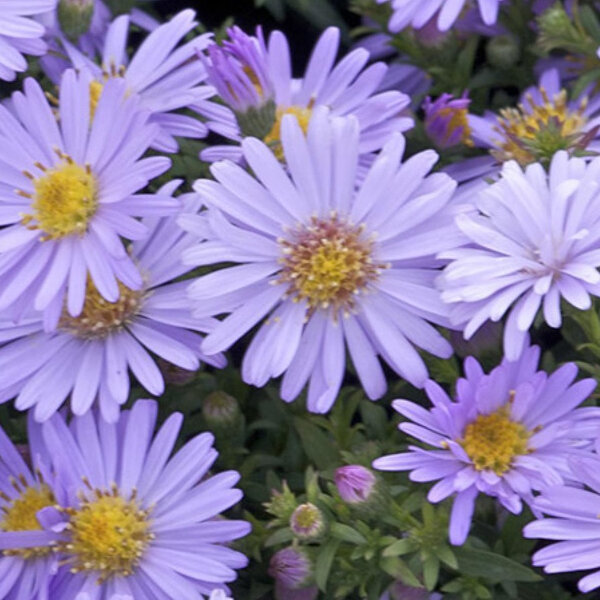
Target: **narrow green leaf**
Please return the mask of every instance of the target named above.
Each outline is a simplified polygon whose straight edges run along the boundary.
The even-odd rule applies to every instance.
[[[502,581],[504,580],[522,582],[536,582],[543,579],[531,569],[507,557],[491,552],[477,549],[457,548],[454,552],[457,559],[460,572],[464,575],[479,577],[483,577],[493,581]]]
[[[366,538],[355,529],[347,525],[340,523],[333,523],[330,528],[332,536],[337,539],[357,545],[361,545],[367,543]]]
[[[317,557],[315,569],[315,581],[320,590],[324,592],[326,591],[327,583],[331,569],[340,541],[336,539],[332,539],[323,546]]]

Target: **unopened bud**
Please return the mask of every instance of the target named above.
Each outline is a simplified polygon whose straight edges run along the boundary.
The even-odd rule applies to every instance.
[[[84,34],[88,32],[91,24],[94,11],[94,0],[60,0],[58,4],[57,13],[59,24],[64,34],[71,40],[76,41]]]
[[[376,485],[377,479],[374,473],[365,467],[358,465],[348,465],[339,468],[335,471],[334,480],[341,498],[347,503],[353,505],[363,504],[369,501]]]
[[[491,65],[500,69],[507,69],[514,66],[519,61],[521,54],[521,49],[518,40],[512,36],[508,35],[500,35],[489,40],[486,47],[486,56]]]
[[[234,426],[238,423],[240,415],[240,409],[237,400],[231,396],[221,391],[211,392],[203,401],[202,406],[202,414],[207,424],[212,427]]]
[[[306,551],[299,548],[289,547],[278,551],[271,559],[268,571],[269,575],[274,578],[276,582],[285,588],[292,590],[304,588],[312,582],[313,570],[313,566],[312,561]]]

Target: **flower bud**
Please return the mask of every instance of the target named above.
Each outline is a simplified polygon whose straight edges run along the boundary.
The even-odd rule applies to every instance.
[[[376,485],[377,479],[374,473],[365,467],[358,465],[348,465],[336,469],[334,477],[335,483],[341,498],[347,503],[353,505],[362,504],[369,501]]]
[[[181,386],[185,385],[191,382],[196,375],[196,371],[189,371],[175,365],[159,357],[157,360],[157,364],[166,383]]]
[[[288,589],[293,590],[304,588],[312,583],[313,569],[312,561],[306,552],[300,548],[288,547],[276,552],[271,559],[268,571],[269,575],[275,579],[276,583]]]
[[[57,9],[57,15],[60,26],[64,34],[70,39],[74,41],[78,40],[80,36],[88,32],[91,24],[94,11],[94,0],[60,0]]]
[[[284,480],[281,492],[272,489],[272,496],[270,501],[264,505],[268,513],[279,519],[282,524],[288,524],[291,517],[297,505],[297,502],[295,496],[285,481]]]
[[[491,65],[500,69],[507,69],[514,66],[519,60],[521,55],[521,49],[518,40],[514,37],[510,35],[502,35],[491,38],[486,45],[486,55],[488,60]]]
[[[313,540],[317,539],[324,533],[326,526],[325,518],[322,512],[318,507],[311,503],[305,503],[300,505],[295,509],[290,518],[290,528],[296,537],[303,540]]]
[[[240,409],[237,400],[231,396],[221,391],[215,391],[206,396],[202,403],[202,414],[208,426],[212,428],[219,428],[233,426],[239,422],[240,414]]]
[[[126,14],[130,12],[134,7],[136,3],[136,0],[104,0],[104,3],[108,5],[114,15]]]
[[[467,146],[474,146],[471,137],[471,130],[468,123],[468,108],[470,101],[465,92],[461,98],[455,98],[450,94],[443,94],[433,102],[428,96],[423,103],[425,115],[425,129],[428,136],[439,148],[446,149],[462,143]]]
[[[537,20],[539,31],[538,44],[543,51],[548,52],[558,48],[566,50],[574,53],[585,52],[588,45],[588,40],[583,32],[579,30],[575,24],[573,19],[567,12],[562,3],[556,2],[555,4],[540,15]]]

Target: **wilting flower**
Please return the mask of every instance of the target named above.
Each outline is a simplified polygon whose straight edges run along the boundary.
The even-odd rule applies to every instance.
[[[51,459],[53,472],[59,473],[64,492],[57,500],[55,508],[45,508],[37,514],[60,557],[60,568],[51,583],[49,598],[72,600],[92,594],[98,600],[113,600],[117,597],[143,598],[147,600],[162,600],[166,597],[204,597],[236,578],[235,569],[246,567],[247,557],[227,546],[230,542],[247,534],[250,528],[248,522],[220,519],[220,513],[238,503],[243,494],[233,487],[240,478],[236,471],[227,471],[211,477],[206,476],[219,454],[213,448],[213,436],[207,432],[194,437],[171,457],[182,423],[182,414],[172,414],[154,436],[158,404],[152,401],[137,401],[131,411],[123,412],[118,423],[109,424],[88,412],[85,416],[73,418],[69,426],[61,415],[56,415],[42,426],[45,455]],[[15,548],[26,548],[40,543],[28,532],[14,535]]]
[[[50,579],[57,567],[57,559],[48,545],[54,537],[51,533],[44,531],[37,517],[37,513],[41,510],[55,505],[56,501],[53,475],[37,451],[40,446],[40,436],[39,427],[31,420],[29,426],[29,436],[33,465],[33,472],[28,467],[3,430],[0,427],[0,596],[5,600],[38,600],[48,597]],[[19,543],[25,540],[25,547],[21,547]]]
[[[472,147],[471,132],[468,122],[468,108],[470,101],[465,92],[461,98],[455,98],[450,94],[443,94],[433,102],[429,97],[426,98],[423,107],[425,114],[425,130],[430,139],[440,148],[449,148],[461,143]]]
[[[195,117],[173,112],[206,98],[214,93],[211,87],[204,85],[206,70],[196,54],[206,47],[212,34],[198,36],[183,44],[178,45],[197,24],[194,10],[184,10],[149,34],[130,58],[127,45],[131,18],[126,15],[117,18],[110,26],[102,46],[101,57],[101,66],[67,41],[62,42],[66,52],[76,70],[89,72],[93,78],[90,84],[90,103],[94,113],[98,99],[106,83],[114,79],[123,80],[129,94],[139,96],[141,107],[151,113],[150,121],[158,125],[159,129],[151,144],[158,151],[173,153],[179,149],[175,137],[202,138],[207,134],[207,127]]]
[[[445,358],[451,354],[450,344],[427,322],[446,323],[446,308],[433,285],[439,263],[433,256],[444,247],[452,247],[460,236],[446,207],[456,184],[443,174],[427,175],[438,157],[430,150],[401,163],[405,140],[399,134],[382,150],[359,190],[355,187],[359,149],[359,127],[355,117],[330,119],[326,109],[315,110],[306,137],[294,115],[286,115],[282,123],[282,144],[289,174],[264,142],[248,137],[242,144],[245,158],[256,178],[236,164],[224,161],[211,167],[215,180],[199,180],[194,187],[209,207],[208,229],[190,227],[206,240],[183,254],[186,264],[203,265],[231,262],[239,264],[200,277],[189,288],[197,317],[230,313],[203,341],[203,351],[210,354],[230,347],[268,315],[248,348],[241,368],[244,381],[259,386],[285,373],[280,394],[286,402],[294,399],[309,380],[308,406],[311,411],[327,412],[334,402],[344,377],[346,345],[367,394],[374,399],[384,394],[387,385],[378,355],[410,382],[421,387],[427,378],[426,366],[412,344]]]
[[[544,70],[536,87],[529,88],[523,93],[519,107],[503,109],[497,114],[488,111],[482,116],[468,115],[468,125],[473,145],[489,150],[489,156],[468,159],[454,164],[445,171],[462,184],[460,188],[463,196],[470,197],[476,189],[485,188],[489,179],[498,177],[502,164],[510,160],[515,160],[523,167],[538,161],[547,166],[558,151],[565,150],[571,155],[595,154],[600,148],[598,137],[600,104],[600,95],[596,94],[588,98],[584,95],[574,100],[569,100],[565,89],[561,88],[561,80],[557,68]]]
[[[411,401],[397,400],[392,404],[398,412],[412,421],[399,425],[402,431],[428,445],[428,449],[410,445],[407,452],[382,457],[374,461],[374,467],[386,471],[411,471],[409,479],[420,482],[440,480],[431,488],[428,497],[429,502],[438,502],[455,494],[450,520],[449,535],[451,543],[459,545],[465,541],[470,527],[476,498],[479,492],[494,497],[510,512],[521,513],[522,501],[532,504],[533,492],[573,479],[568,463],[569,456],[581,456],[596,437],[599,424],[600,410],[595,408],[577,408],[591,393],[597,384],[594,379],[586,379],[573,383],[578,371],[574,363],[565,364],[551,375],[537,369],[540,351],[536,346],[527,348],[517,362],[505,360],[487,375],[474,358],[468,358],[464,365],[466,377],[457,380],[455,400],[451,400],[441,387],[431,380],[424,388],[434,407],[428,410]]]
[[[291,530],[297,538],[304,540],[314,540],[320,538],[324,532],[326,527],[326,522],[322,511],[314,504],[307,502],[296,507],[291,516],[289,525]]]
[[[585,485],[588,489],[577,488],[563,485],[548,488],[535,500],[534,507],[551,518],[543,518],[528,524],[523,531],[524,536],[530,538],[540,538],[557,541],[536,552],[532,559],[534,565],[541,567],[548,573],[558,573],[594,569],[595,571],[579,580],[578,587],[583,594],[600,587],[600,551],[600,523],[598,519],[598,506],[600,502],[600,461],[597,456],[590,453],[590,457],[580,458],[570,464],[577,483]]]
[[[379,4],[391,2],[393,13],[388,25],[390,31],[396,33],[409,26],[419,29],[425,26],[431,19],[435,18],[439,30],[446,31],[452,27],[465,7],[466,0],[432,0],[426,3],[419,0],[376,0]],[[485,25],[492,25],[496,23],[499,9],[502,0],[477,0],[480,15]]]
[[[94,117],[90,115],[90,80],[70,70],[65,73],[60,90],[58,122],[40,86],[32,79],[26,80],[24,93],[14,93],[12,101],[15,113],[0,105],[0,221],[4,227],[0,232],[0,310],[13,306],[19,314],[34,304],[36,309],[45,311],[49,327],[59,318],[66,294],[68,313],[74,317],[81,314],[85,300],[86,281],[92,280],[101,297],[115,303],[120,297],[119,284],[135,290],[142,288],[142,276],[128,254],[121,238],[140,239],[147,235],[148,228],[133,217],[173,214],[179,207],[179,202],[167,195],[135,194],[170,166],[170,160],[162,156],[140,159],[156,134],[156,126],[148,123],[148,113],[140,110],[136,97],[126,98],[127,90],[123,81],[110,80],[100,95]]]
[[[128,399],[130,387],[128,369],[132,371],[139,383],[152,394],[159,395],[164,391],[163,375],[149,352],[189,371],[197,370],[202,359],[216,366],[224,366],[224,358],[218,355],[207,357],[199,349],[202,338],[197,332],[209,331],[216,322],[211,319],[192,319],[189,304],[185,294],[186,282],[169,283],[189,271],[180,261],[181,251],[193,245],[196,239],[181,230],[173,218],[150,218],[139,224],[150,234],[143,240],[132,244],[130,256],[143,278],[142,288],[135,290],[120,284],[120,296],[116,302],[107,302],[89,280],[87,284],[83,309],[78,316],[72,317],[64,307],[58,315],[57,331],[45,332],[40,315],[25,318],[17,325],[7,318],[0,322],[0,338],[6,343],[0,350],[1,379],[0,402],[16,397],[16,407],[23,410],[35,407],[36,420],[45,420],[57,410],[70,394],[73,413],[80,415],[85,413],[97,398],[103,418],[112,421],[118,418],[119,405]],[[185,214],[195,214],[200,205],[196,195],[181,196]],[[174,182],[160,192],[165,196],[178,185]],[[140,202],[152,202],[141,196]]]
[[[24,54],[40,56],[46,52],[47,46],[42,38],[45,32],[45,27],[34,19],[44,12],[52,10],[56,5],[57,0],[20,0],[0,3],[0,80],[13,81],[17,72],[24,72],[27,68],[27,61]]]
[[[349,465],[337,468],[334,475],[335,483],[341,498],[346,502],[350,504],[356,505],[364,503],[369,500],[374,490],[377,479],[373,472],[366,468],[360,465]]]
[[[558,152],[552,161],[548,175],[539,163],[528,166],[524,171],[513,161],[504,165],[501,180],[479,192],[474,202],[477,210],[457,216],[457,224],[472,244],[441,254],[453,260],[445,269],[439,281],[444,301],[455,304],[451,317],[454,322],[464,324],[464,335],[467,340],[487,320],[497,321],[509,312],[504,331],[504,348],[509,359],[515,359],[523,346],[529,330],[541,306],[545,321],[552,327],[559,327],[562,321],[560,303],[561,297],[581,311],[591,307],[591,296],[600,295],[600,235],[597,230],[600,217],[600,195],[597,190],[600,173],[600,158],[588,163],[582,159],[569,158],[567,152]]]
[[[363,48],[355,49],[334,67],[339,47],[340,31],[331,26],[321,36],[314,49],[304,77],[299,79],[293,78],[290,51],[286,37],[279,30],[272,33],[266,43],[263,39],[261,31],[254,37],[247,36],[237,28],[230,30],[230,40],[220,49],[209,49],[209,57],[216,58],[210,69],[212,83],[219,89],[226,82],[232,85],[230,94],[226,94],[223,100],[231,102],[231,109],[208,102],[198,103],[195,108],[209,119],[208,126],[220,134],[238,143],[249,134],[239,127],[248,121],[240,122],[236,115],[241,115],[241,107],[254,106],[264,120],[270,101],[274,103],[268,128],[263,126],[267,133],[261,136],[255,131],[251,135],[262,138],[281,159],[281,119],[288,114],[294,115],[305,132],[315,107],[328,106],[334,116],[353,114],[358,120],[360,132],[360,153],[364,154],[379,150],[394,132],[404,131],[412,127],[413,120],[401,113],[410,103],[409,97],[397,91],[377,92],[378,88],[389,68],[383,63],[377,63],[365,68],[370,54]],[[211,161],[227,158],[241,158],[241,148],[231,146],[214,146],[202,152],[202,158]]]

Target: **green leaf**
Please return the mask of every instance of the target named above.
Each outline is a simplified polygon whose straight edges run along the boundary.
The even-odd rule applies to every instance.
[[[328,436],[319,428],[304,418],[296,417],[294,420],[295,427],[301,439],[303,448],[307,456],[316,466],[320,470],[325,470],[331,467],[337,466],[339,462],[339,455],[337,450]]]
[[[340,523],[333,523],[330,528],[332,536],[339,540],[348,542],[357,545],[367,544],[367,539],[355,529],[347,525]]]
[[[397,557],[387,557],[381,559],[379,563],[380,568],[393,578],[400,581],[409,586],[421,588],[423,587],[420,581],[404,561]]]
[[[440,568],[440,561],[435,557],[431,556],[424,562],[423,567],[423,577],[425,585],[428,591],[432,591],[436,586],[438,580]]]
[[[294,539],[294,535],[292,531],[288,528],[282,528],[274,533],[265,540],[264,545],[266,547],[270,547],[290,542]]]
[[[327,583],[335,555],[340,544],[340,541],[336,539],[332,539],[323,546],[317,557],[315,571],[315,581],[320,590],[324,592],[326,591]]]
[[[521,582],[537,582],[543,579],[531,569],[507,557],[492,552],[476,549],[462,548],[458,548],[453,552],[458,560],[458,564],[461,574],[476,577],[483,577],[493,581],[500,581],[505,580]]]
[[[411,552],[416,549],[416,545],[414,541],[410,539],[406,538],[404,539],[400,539],[396,541],[386,548],[382,553],[384,557],[390,557],[403,555]]]

